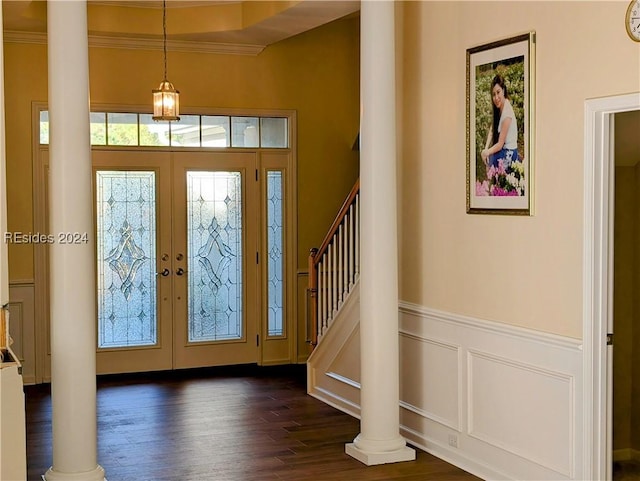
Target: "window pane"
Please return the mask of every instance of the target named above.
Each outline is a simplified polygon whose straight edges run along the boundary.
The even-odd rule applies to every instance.
[[[202,147],[230,147],[230,117],[226,116],[201,116],[202,140]]]
[[[138,145],[138,125],[137,114],[125,113],[107,113],[108,129],[108,134],[107,141],[108,145]]]
[[[284,335],[283,318],[283,292],[284,282],[283,269],[284,257],[283,232],[282,171],[267,171],[267,237],[268,259],[267,285],[268,309],[268,336],[280,336]]]
[[[140,146],[169,146],[169,122],[157,122],[152,120],[152,114],[140,114]]]
[[[196,147],[200,147],[200,117],[197,115],[180,115],[180,122],[170,122],[171,138],[171,146]]]
[[[260,129],[261,147],[266,148],[284,148],[288,147],[288,141],[287,118],[260,118]]]
[[[188,293],[188,341],[193,342],[238,339],[243,337],[242,284],[242,205],[241,176],[239,172],[215,172],[191,171],[187,174],[187,249]]]
[[[232,147],[259,147],[258,118],[252,117],[231,117],[232,125]]]
[[[49,144],[49,118],[48,111],[40,111],[40,118],[39,127],[40,137],[39,135],[40,140],[40,144]]]
[[[106,114],[103,112],[90,112],[90,125],[91,141],[91,145],[106,145]]]
[[[156,284],[155,268],[156,248],[156,212],[155,173],[136,171],[97,171],[96,175],[97,235],[98,342],[98,347],[105,348],[153,345],[157,343]]]

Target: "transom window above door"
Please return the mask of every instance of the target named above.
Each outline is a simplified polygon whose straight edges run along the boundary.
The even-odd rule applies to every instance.
[[[284,117],[262,117],[219,115],[182,115],[180,122],[156,122],[152,120],[152,114],[119,112],[90,112],[91,144],[97,146],[185,147],[254,148],[289,148],[288,119]],[[43,109],[40,113],[39,135],[40,144],[49,144],[49,112]]]

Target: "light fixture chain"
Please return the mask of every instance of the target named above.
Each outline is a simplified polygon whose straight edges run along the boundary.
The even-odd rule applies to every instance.
[[[180,120],[179,111],[179,93],[167,79],[168,66],[167,57],[167,0],[162,0],[162,7],[163,50],[164,72],[164,77],[158,89],[152,89],[154,113],[152,117],[153,121],[166,121],[171,122]]]
[[[163,0],[163,42],[164,64],[164,79],[167,80],[167,45],[166,22],[166,0]]]

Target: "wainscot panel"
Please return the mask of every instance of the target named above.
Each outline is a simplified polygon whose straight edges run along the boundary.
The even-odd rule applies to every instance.
[[[22,280],[18,281],[10,281],[9,288],[9,325],[10,335],[13,341],[12,349],[18,358],[22,366],[22,379],[25,384],[34,384],[36,381],[35,373],[36,357],[35,345],[34,284],[32,280]]]
[[[581,342],[577,340],[439,311],[402,302],[400,310],[401,382],[401,433],[413,444],[485,479],[550,480],[581,479],[583,445],[581,401],[575,395],[582,391],[582,355]]]

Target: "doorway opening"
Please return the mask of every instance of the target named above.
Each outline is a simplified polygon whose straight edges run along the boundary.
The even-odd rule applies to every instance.
[[[583,472],[586,479],[612,480],[613,458],[613,405],[612,401],[613,395],[613,347],[607,341],[613,332],[614,280],[614,243],[615,143],[613,139],[615,114],[640,110],[640,91],[632,94],[589,100],[585,102],[584,234],[583,239],[583,310],[584,376],[582,408],[585,421]]]
[[[637,137],[640,130],[640,110],[618,113],[613,116],[613,137],[615,165],[614,178],[614,253],[613,310],[612,387],[612,477],[613,481],[625,481],[640,480],[640,298],[637,294],[640,287],[640,194],[640,142]]]

